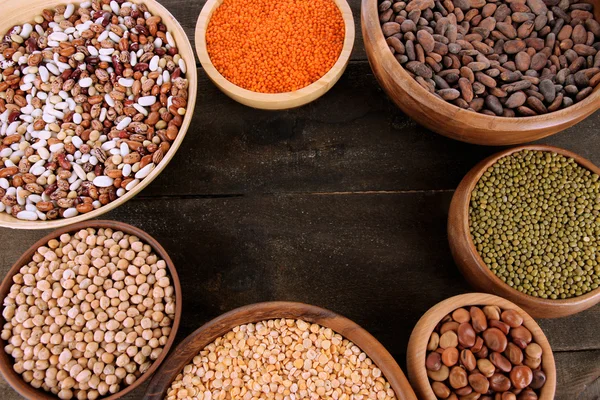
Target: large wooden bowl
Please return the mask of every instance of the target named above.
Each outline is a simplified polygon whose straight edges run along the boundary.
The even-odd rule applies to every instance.
[[[448,220],[448,234],[451,251],[455,261],[466,280],[476,289],[501,296],[515,302],[536,318],[553,318],[567,316],[587,309],[600,302],[600,288],[578,297],[556,300],[539,298],[525,294],[511,287],[495,275],[487,266],[476,249],[472,240],[469,227],[469,209],[471,194],[477,182],[484,172],[500,158],[525,149],[554,152],[572,158],[580,165],[596,174],[600,174],[600,169],[586,159],[574,153],[557,147],[542,145],[527,145],[508,149],[493,155],[477,164],[463,179],[459,185],[451,201]]]
[[[413,79],[398,62],[392,54],[386,42],[379,22],[377,0],[362,0],[361,13],[362,31],[366,50],[371,67],[378,81],[388,95],[401,110],[420,124],[435,132],[460,141],[484,145],[508,145],[529,142],[557,133],[579,122],[600,108],[600,86],[596,87],[593,93],[584,100],[568,108],[540,116],[515,118],[496,117],[464,110],[445,101],[428,92]],[[600,2],[596,0],[588,0],[595,3],[595,17],[600,20]]]
[[[317,99],[328,91],[339,79],[345,70],[351,54],[355,37],[355,30],[352,12],[346,0],[334,0],[342,14],[345,27],[345,37],[343,47],[338,60],[326,74],[314,83],[293,92],[279,93],[258,93],[240,87],[227,80],[213,65],[208,54],[206,43],[206,31],[212,14],[221,4],[224,0],[208,0],[202,9],[197,21],[195,33],[195,41],[196,51],[201,64],[208,76],[218,88],[231,98],[245,105],[258,109],[281,110],[299,107]]]
[[[272,319],[285,318],[300,319],[329,328],[351,341],[364,351],[368,355],[381,371],[393,389],[398,400],[416,400],[415,395],[404,374],[394,359],[384,347],[368,332],[352,321],[333,312],[315,306],[293,302],[266,302],[246,306],[230,311],[207,323],[195,331],[177,346],[149,384],[145,396],[145,400],[162,400],[176,377],[183,369],[199,352],[216,339],[240,325]]]
[[[83,222],[56,230],[37,241],[19,258],[5,276],[0,286],[0,301],[2,302],[9,292],[13,282],[12,277],[18,273],[19,269],[30,261],[33,255],[38,248],[47,244],[49,240],[57,238],[64,233],[75,233],[81,229],[92,228],[108,228],[121,231],[135,236],[145,243],[150,245],[157,256],[165,261],[171,278],[175,293],[175,316],[170,334],[162,352],[146,372],[141,375],[133,384],[125,387],[120,391],[112,395],[100,398],[106,400],[115,400],[124,396],[143,384],[155,371],[166,357],[175,339],[181,318],[182,308],[182,297],[180,281],[173,263],[167,252],[152,236],[140,229],[124,223],[113,221],[96,220]],[[7,341],[0,339],[0,371],[7,382],[24,398],[32,400],[55,400],[59,398],[41,389],[36,389],[22,379],[21,375],[13,370],[13,358],[4,351]],[[0,326],[4,326],[6,321],[0,314]]]
[[[50,221],[26,221],[17,219],[4,212],[0,213],[0,227],[19,229],[53,229],[98,217],[103,214],[121,205],[135,196],[147,186],[162,172],[173,157],[183,141],[192,119],[197,95],[197,89],[198,81],[193,50],[183,29],[170,12],[155,0],[130,0],[134,3],[144,3],[152,14],[160,16],[175,40],[180,55],[187,65],[186,77],[189,81],[187,110],[179,133],[161,162],[135,187],[114,201],[106,205],[85,214],[80,214],[71,218],[62,218]],[[19,0],[4,0],[2,6],[2,17],[0,21],[0,32],[3,34],[14,25],[32,21],[34,16],[41,14],[43,9],[71,3],[80,4],[84,0],[29,0],[25,1]]]
[[[552,349],[545,335],[534,319],[523,310],[511,302],[502,298],[493,295],[481,293],[470,293],[452,297],[437,304],[426,312],[417,323],[410,337],[407,353],[407,365],[410,382],[421,400],[437,400],[428,378],[425,363],[427,352],[426,348],[431,335],[437,324],[448,314],[461,307],[495,305],[504,310],[516,310],[524,319],[523,326],[530,330],[534,341],[541,346],[543,351],[542,360],[542,369],[546,375],[547,380],[540,393],[539,400],[553,400],[556,387],[556,369]]]

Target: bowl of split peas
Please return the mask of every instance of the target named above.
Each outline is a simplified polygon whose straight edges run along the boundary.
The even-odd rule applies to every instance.
[[[149,234],[133,226],[121,222],[95,220],[73,224],[54,231],[33,244],[15,263],[5,276],[0,287],[2,303],[0,350],[0,372],[13,389],[26,399],[45,400],[80,398],[113,400],[125,396],[149,379],[166,357],[175,340],[182,314],[182,294],[177,271],[166,250]]]
[[[204,6],[197,21],[195,36],[196,51],[203,69],[218,88],[231,98],[243,104],[257,109],[280,110],[298,107],[317,99],[325,93],[339,80],[349,61],[355,38],[355,30],[352,12],[346,0],[298,1],[287,0],[274,2],[267,0],[208,0]]]
[[[174,349],[150,382],[145,395],[145,400],[156,400],[186,398],[282,399],[294,394],[296,398],[351,398],[355,395],[382,400],[417,400],[403,372],[390,353],[368,332],[352,321],[331,311],[316,306],[294,302],[266,302],[249,305],[232,310],[206,323],[191,334]]]

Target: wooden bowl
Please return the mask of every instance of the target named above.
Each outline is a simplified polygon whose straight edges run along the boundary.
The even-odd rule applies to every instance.
[[[572,158],[580,165],[596,174],[600,174],[600,169],[586,159],[572,152],[556,147],[544,145],[527,145],[508,149],[493,155],[477,164],[463,179],[456,190],[451,202],[448,220],[448,234],[451,251],[454,259],[464,277],[475,289],[495,294],[515,302],[536,318],[553,318],[567,316],[587,309],[600,302],[600,288],[578,297],[556,300],[538,298],[521,292],[511,287],[495,275],[487,266],[477,251],[471,238],[469,226],[469,209],[471,194],[478,180],[486,170],[500,158],[525,149],[554,152]]]
[[[220,90],[233,99],[243,104],[257,109],[276,110],[281,110],[299,107],[317,99],[328,91],[340,78],[347,66],[353,46],[355,37],[355,30],[352,12],[346,0],[334,0],[341,12],[345,26],[345,38],[342,50],[337,61],[325,75],[315,82],[305,87],[292,92],[280,93],[261,93],[248,90],[240,87],[227,80],[213,65],[208,54],[206,43],[206,32],[209,21],[213,13],[221,4],[224,0],[208,0],[202,9],[197,21],[195,33],[195,41],[196,51],[201,64],[208,76]]]
[[[394,359],[384,347],[372,336],[368,332],[352,321],[333,312],[315,306],[293,302],[264,302],[250,305],[235,309],[212,320],[195,331],[178,345],[151,381],[145,395],[145,400],[162,400],[176,377],[191,360],[210,343],[239,325],[272,319],[285,318],[300,319],[332,329],[354,343],[368,355],[382,372],[394,391],[398,400],[417,399],[404,374]]]
[[[78,223],[56,230],[37,241],[22,255],[7,273],[0,286],[0,298],[2,302],[9,292],[13,283],[12,278],[20,269],[30,261],[37,248],[46,245],[49,240],[57,238],[64,233],[74,233],[82,229],[91,228],[108,228],[134,235],[144,242],[150,245],[156,254],[166,262],[175,292],[175,316],[170,334],[161,354],[152,364],[149,369],[145,372],[131,385],[125,387],[120,391],[107,397],[100,397],[105,400],[115,400],[122,397],[131,392],[144,383],[155,371],[166,357],[175,339],[181,318],[182,308],[182,298],[180,282],[174,265],[166,250],[152,236],[140,229],[124,223],[115,221],[95,220]],[[24,398],[32,400],[54,400],[59,398],[50,393],[33,387],[22,379],[21,375],[13,370],[13,358],[4,351],[7,341],[0,339],[0,371],[7,382]],[[0,314],[0,326],[4,326],[6,321]]]
[[[593,93],[584,100],[568,108],[540,116],[513,118],[490,116],[462,109],[443,100],[428,92],[411,77],[393,56],[386,42],[379,22],[377,0],[362,0],[361,13],[362,31],[366,50],[371,67],[378,81],[388,95],[401,110],[420,124],[435,132],[454,139],[470,143],[485,145],[508,145],[529,142],[557,133],[579,122],[600,108],[600,86],[596,87]],[[600,20],[600,0],[588,0],[595,4],[595,17]]]
[[[119,198],[108,204],[85,214],[80,214],[71,218],[62,218],[50,221],[26,221],[17,219],[4,212],[0,213],[0,227],[4,227],[16,229],[54,229],[98,217],[103,214],[121,205],[135,196],[153,181],[165,168],[174,156],[177,150],[183,141],[193,116],[198,84],[194,53],[184,30],[168,10],[155,0],[130,0],[134,3],[144,3],[152,14],[161,16],[162,20],[175,39],[180,55],[185,61],[188,69],[186,75],[189,82],[187,111],[184,117],[183,123],[175,140],[161,162],[139,184]],[[30,21],[36,15],[41,14],[43,9],[71,3],[80,4],[84,0],[29,0],[25,2],[18,0],[7,0],[3,2],[2,17],[0,21],[0,32],[4,33],[12,26]]]
[[[425,365],[427,344],[434,329],[441,319],[458,308],[469,306],[476,306],[495,305],[504,310],[512,309],[517,311],[524,319],[523,325],[531,331],[534,341],[542,347],[543,352],[541,365],[547,379],[540,393],[539,400],[553,400],[556,387],[556,369],[552,349],[545,335],[534,319],[518,306],[507,300],[493,295],[481,293],[470,293],[452,297],[437,304],[428,310],[420,319],[414,329],[409,340],[407,355],[407,364],[409,379],[420,400],[437,400],[429,381]]]

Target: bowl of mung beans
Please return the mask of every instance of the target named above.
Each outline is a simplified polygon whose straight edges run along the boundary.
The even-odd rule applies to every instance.
[[[365,49],[375,76],[392,101],[406,114],[430,130],[457,140],[484,145],[511,145],[529,142],[557,133],[579,122],[600,108],[600,2],[593,0],[562,2],[546,2],[542,0],[531,0],[518,2],[478,0],[474,1],[394,0],[362,0],[361,20]]]
[[[355,323],[335,313],[315,306],[292,302],[268,302],[244,306],[222,315],[199,328],[178,345],[158,371],[146,390],[146,399],[229,398],[239,399],[268,398],[278,399],[291,398],[369,398],[382,400],[401,399],[417,399],[402,371],[394,359],[376,339]]]
[[[175,339],[181,316],[182,298],[179,278],[170,257],[162,246],[146,232],[124,223],[98,220],[79,223],[56,230],[38,241],[26,251],[8,272],[0,287],[2,306],[0,345],[0,371],[6,380],[19,394],[28,399],[117,399],[131,392],[149,378],[165,358]]]
[[[597,221],[600,216],[600,169],[581,156],[560,148],[543,145],[527,145],[504,150],[480,162],[463,178],[452,199],[448,221],[448,232],[450,247],[455,261],[467,281],[475,288],[507,298],[522,307],[535,318],[552,318],[566,316],[585,310],[600,302],[600,267],[596,255],[600,226]]]
[[[556,367],[551,347],[542,330],[531,316],[512,302],[490,294],[480,293],[468,293],[447,299],[430,308],[419,320],[410,337],[407,354],[407,363],[409,379],[419,398],[425,400],[445,399],[450,400],[464,399],[487,400],[553,400],[556,387]]]
[[[297,1],[287,0],[274,2],[267,0],[208,0],[204,6],[197,21],[195,37],[196,52],[203,68],[215,85],[228,96],[245,105],[261,109],[279,110],[299,107],[321,97],[338,81],[347,66],[354,45],[355,30],[352,12],[346,0]]]
[[[0,26],[2,37],[0,44],[0,93],[0,226],[19,229],[51,229],[97,217],[129,200],[155,179],[173,157],[183,140],[192,119],[197,91],[197,76],[193,51],[184,31],[172,15],[155,0],[111,1],[107,0],[27,1],[10,0],[3,3],[3,16]]]

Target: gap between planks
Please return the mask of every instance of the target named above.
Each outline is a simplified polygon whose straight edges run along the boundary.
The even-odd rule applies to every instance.
[[[178,195],[171,195],[149,196],[141,195],[136,198],[140,200],[180,199],[184,200],[191,199],[215,199],[226,198],[249,197],[261,197],[284,196],[332,196],[355,195],[384,195],[425,194],[448,193],[453,193],[456,189],[435,189],[417,190],[375,190],[353,191],[314,192],[279,192],[249,193],[245,194],[241,193],[225,194],[200,194]]]

